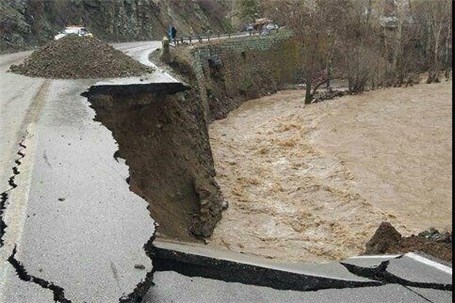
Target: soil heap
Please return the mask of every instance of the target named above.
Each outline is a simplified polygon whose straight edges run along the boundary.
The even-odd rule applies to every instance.
[[[452,262],[452,231],[439,232],[437,229],[431,228],[420,233],[416,236],[412,235],[409,237],[402,237],[400,233],[388,222],[382,222],[372,238],[367,243],[365,253],[367,255],[384,254],[399,254],[418,251],[422,252],[448,262]]]
[[[98,78],[110,78],[136,76],[144,75],[153,71],[153,69],[141,64],[125,54],[102,41],[92,37],[81,37],[73,35],[69,35],[56,41],[52,41],[35,51],[21,65],[11,65],[10,71],[20,74],[32,77],[39,77],[57,79],[75,79]]]

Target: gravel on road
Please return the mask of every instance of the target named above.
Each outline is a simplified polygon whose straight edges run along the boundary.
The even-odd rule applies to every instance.
[[[32,77],[38,77],[56,79],[72,79],[105,78],[112,78],[138,76],[151,73],[153,69],[141,64],[125,54],[102,41],[98,39],[89,37],[79,37],[74,35],[70,35],[58,40],[50,42],[35,51],[22,63],[18,65],[11,65],[10,71],[16,73]]]

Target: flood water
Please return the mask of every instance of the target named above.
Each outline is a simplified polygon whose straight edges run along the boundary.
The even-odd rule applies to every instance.
[[[423,84],[412,87],[377,90],[358,96],[349,96],[321,103],[303,106],[304,91],[284,91],[277,94],[248,102],[225,118],[210,125],[210,137],[217,173],[217,178],[226,199],[230,204],[208,245],[288,262],[317,262],[341,259],[362,253],[367,242],[382,221],[389,221],[405,236],[433,227],[440,229],[451,228],[452,198],[452,125],[451,82],[428,85]]]

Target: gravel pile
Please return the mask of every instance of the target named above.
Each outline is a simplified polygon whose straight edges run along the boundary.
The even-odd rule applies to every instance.
[[[137,76],[152,72],[152,68],[143,65],[121,52],[106,43],[95,38],[85,37],[80,37],[71,35],[49,43],[38,49],[20,65],[11,65],[10,71],[20,74],[32,77],[39,77],[56,79],[109,78]]]

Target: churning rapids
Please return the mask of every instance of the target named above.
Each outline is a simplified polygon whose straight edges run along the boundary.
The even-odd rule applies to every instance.
[[[210,127],[210,138],[214,156],[218,181],[230,207],[224,214],[210,241],[209,245],[284,261],[318,262],[345,258],[362,253],[367,242],[382,221],[390,221],[404,236],[432,227],[440,229],[451,227],[452,171],[452,126],[451,81],[431,85],[421,84],[413,87],[378,90],[355,96],[349,96],[321,103],[303,106],[303,91],[284,91],[272,96],[250,101],[231,113],[226,119],[214,122]]]

